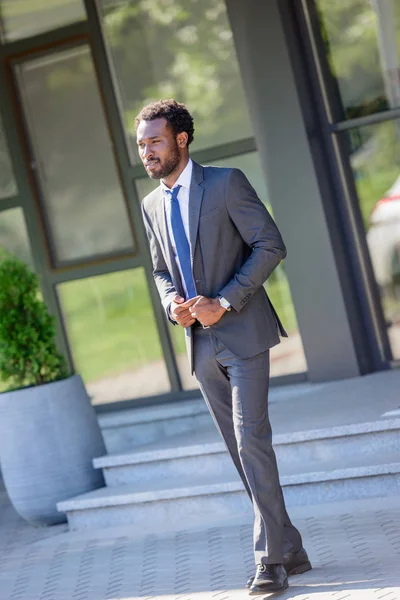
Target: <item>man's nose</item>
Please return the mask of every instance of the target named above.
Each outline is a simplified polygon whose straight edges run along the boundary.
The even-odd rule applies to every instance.
[[[153,150],[151,146],[147,146],[147,144],[143,149],[143,155],[145,159],[148,159],[152,157],[153,155]]]

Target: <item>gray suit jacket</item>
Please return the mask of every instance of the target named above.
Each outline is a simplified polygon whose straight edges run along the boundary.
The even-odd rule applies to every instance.
[[[225,313],[219,322],[211,327],[213,332],[230,351],[242,358],[248,358],[264,351],[279,343],[279,334],[286,337],[286,333],[262,285],[286,255],[286,249],[279,231],[272,218],[243,173],[237,169],[214,167],[205,167],[193,162],[193,169],[189,205],[189,221],[191,260],[197,293],[212,298],[220,294],[230,302],[232,310]],[[169,238],[161,186],[144,198],[141,206],[154,268],[153,274],[163,306],[168,316],[168,308],[176,292],[185,297]],[[186,328],[186,339],[191,368],[193,373],[193,339],[191,328]]]

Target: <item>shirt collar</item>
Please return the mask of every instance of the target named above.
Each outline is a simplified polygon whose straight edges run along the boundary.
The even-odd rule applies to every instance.
[[[190,158],[186,166],[175,183],[172,189],[173,189],[178,185],[185,188],[190,189],[193,167],[193,162]],[[171,191],[161,180],[160,184],[162,189],[165,195],[165,191]],[[167,196],[171,196],[168,193]]]

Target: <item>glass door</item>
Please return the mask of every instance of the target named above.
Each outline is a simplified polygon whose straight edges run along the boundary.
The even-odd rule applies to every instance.
[[[146,397],[171,392],[171,384],[145,274],[134,235],[133,221],[120,175],[118,158],[115,154],[90,46],[85,38],[78,42],[62,43],[45,52],[34,52],[11,60],[20,120],[39,213],[45,235],[51,274],[58,301],[59,313],[73,364],[84,379],[89,393],[96,404]]]

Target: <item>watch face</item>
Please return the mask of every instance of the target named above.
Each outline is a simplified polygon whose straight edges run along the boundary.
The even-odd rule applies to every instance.
[[[230,305],[228,301],[224,298],[220,297],[219,299],[220,303],[221,306],[227,310],[231,309],[230,308]]]

